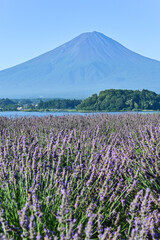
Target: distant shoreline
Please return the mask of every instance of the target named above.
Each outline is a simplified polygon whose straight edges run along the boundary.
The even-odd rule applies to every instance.
[[[103,110],[99,111],[97,110],[93,111],[89,110],[84,110],[68,109],[32,109],[34,110],[30,109],[22,109],[24,110],[20,109],[22,110],[16,110],[0,111],[1,112],[73,112],[88,113],[93,113],[97,112],[95,113],[102,112],[106,113],[109,112],[125,112],[123,113],[132,112],[160,112],[160,111],[152,110],[137,110],[123,111],[125,110],[121,111],[123,110],[115,111],[109,111]]]

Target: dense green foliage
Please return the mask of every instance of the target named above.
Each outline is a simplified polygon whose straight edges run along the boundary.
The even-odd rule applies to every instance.
[[[13,101],[7,98],[6,99],[2,98],[4,99],[0,99],[0,110],[3,111],[1,110],[6,111],[11,110],[12,111],[17,110],[17,104]]]
[[[160,108],[160,95],[148,90],[141,90],[143,91],[135,90],[136,91],[130,90],[121,90],[109,89],[111,90],[100,91],[99,96],[96,94],[94,94],[90,97],[82,101],[82,103],[76,108],[79,110],[91,110],[96,111],[94,110],[103,111],[121,111],[142,110],[159,110]]]
[[[74,100],[66,99],[54,99],[47,101],[43,101],[41,100],[38,105],[37,108],[40,109],[74,109],[78,106],[77,105],[81,103],[81,100],[77,100],[73,99]]]

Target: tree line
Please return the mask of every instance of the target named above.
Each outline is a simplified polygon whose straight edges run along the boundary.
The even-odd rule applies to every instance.
[[[23,110],[27,109],[32,111],[45,110],[67,109],[71,109],[79,111],[81,110],[86,111],[130,111],[153,110],[160,110],[160,94],[156,94],[155,92],[143,89],[142,91],[136,90],[132,90],[108,89],[110,90],[100,91],[99,95],[95,94],[83,100],[72,99],[19,99],[11,100],[7,98],[0,99],[0,111],[10,111]]]
[[[66,99],[51,99],[53,100],[46,101],[40,100],[40,101],[37,107],[39,109],[76,109],[77,105],[79,105],[82,101],[83,100],[79,100],[73,99],[74,100]]]
[[[63,109],[76,109],[77,105],[78,105],[83,101],[74,99],[73,100],[69,99],[47,99],[42,100],[38,99],[17,99],[11,100],[7,98],[6,99],[2,98],[4,99],[0,99],[0,111],[10,111],[25,110],[29,110],[34,111],[38,110]]]

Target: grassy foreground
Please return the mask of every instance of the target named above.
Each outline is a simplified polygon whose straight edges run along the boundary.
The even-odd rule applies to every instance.
[[[98,114],[91,116],[82,116],[74,115],[57,117],[49,116],[45,117],[13,118],[0,117],[0,239],[19,239],[88,240],[124,239],[128,240],[160,239],[160,115],[125,114],[119,115]]]

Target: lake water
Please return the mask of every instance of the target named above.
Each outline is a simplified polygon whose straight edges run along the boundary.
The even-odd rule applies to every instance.
[[[0,112],[0,116],[10,117],[14,118],[12,117],[21,117],[28,116],[26,117],[35,116],[39,117],[44,116],[48,116],[50,115],[55,116],[72,115],[83,115],[81,116],[87,115],[100,114],[98,113],[104,114],[105,112],[86,113],[76,112],[26,112],[17,111],[13,112]],[[147,114],[147,113],[151,114],[156,113],[160,113],[160,112],[152,111],[148,111],[144,112],[129,112],[133,114],[137,113],[141,114],[139,113]],[[123,114],[127,112],[125,112],[109,112],[106,114]]]

